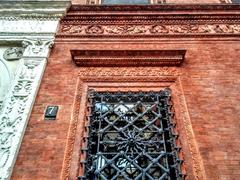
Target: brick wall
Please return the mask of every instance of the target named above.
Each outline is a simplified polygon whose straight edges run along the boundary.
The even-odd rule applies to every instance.
[[[154,43],[104,43],[93,44],[89,43],[63,43],[59,42],[55,44],[50,57],[48,63],[26,132],[13,173],[12,179],[37,179],[41,180],[48,179],[60,179],[69,124],[71,118],[79,68],[75,66],[71,60],[70,49],[178,49],[187,49],[185,61],[179,69],[181,73],[181,80],[193,128],[205,169],[207,179],[214,180],[237,180],[240,176],[240,147],[239,143],[240,135],[239,131],[240,127],[240,123],[238,119],[240,115],[239,95],[240,75],[240,69],[239,56],[240,44],[236,41],[212,41],[157,41]],[[43,117],[44,111],[46,106],[51,104],[60,106],[56,121],[45,121]]]

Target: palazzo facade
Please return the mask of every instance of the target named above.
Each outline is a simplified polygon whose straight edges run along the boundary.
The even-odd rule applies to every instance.
[[[239,116],[240,109],[239,102],[239,68],[240,6],[233,1],[176,1],[139,1],[136,5],[130,1],[126,4],[119,4],[120,1],[93,1],[73,0],[71,7],[68,1],[53,1],[48,5],[37,2],[34,6],[26,2],[15,6],[20,9],[13,16],[10,12],[1,23],[0,50],[0,68],[1,72],[0,81],[1,120],[0,133],[0,179],[118,179],[190,179],[231,180],[238,179],[240,175]],[[30,8],[22,12],[20,6]],[[10,23],[13,28],[9,30],[6,26]],[[25,28],[16,28],[18,23]],[[10,5],[5,3],[6,12]],[[52,47],[51,54],[48,47]]]

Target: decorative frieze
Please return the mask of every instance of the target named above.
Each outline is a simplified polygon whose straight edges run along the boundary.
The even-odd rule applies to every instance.
[[[90,36],[92,37],[101,35],[104,36],[112,36],[110,37],[119,36],[139,36],[139,35],[147,37],[150,36],[173,35],[220,35],[224,34],[231,35],[240,35],[240,24],[203,24],[201,25],[197,24],[187,25],[183,24],[165,25],[158,24],[150,25],[72,25],[68,25],[64,24],[66,25],[62,25],[58,34],[59,37],[78,36]]]
[[[156,5],[152,6],[148,5],[141,6],[137,5],[132,6],[128,5],[119,5],[105,6],[87,5],[83,6],[73,5],[66,16],[61,20],[61,24],[56,37],[63,38],[139,38],[178,37],[213,37],[217,36],[219,37],[234,36],[236,37],[240,35],[240,21],[239,19],[240,15],[239,6],[226,4],[227,5],[200,5],[194,4],[183,5],[177,4],[166,4],[162,5]]]

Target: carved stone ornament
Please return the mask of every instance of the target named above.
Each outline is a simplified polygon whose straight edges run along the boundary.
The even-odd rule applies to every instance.
[[[66,11],[66,8],[70,6],[70,1],[64,0],[60,1],[48,1],[47,3],[42,1],[13,1],[7,1],[1,2],[0,19],[0,44],[4,46],[7,44],[18,44],[22,42],[23,49],[18,48],[8,49],[5,53],[4,59],[9,60],[19,59],[14,78],[11,82],[8,89],[8,93],[4,94],[4,100],[2,104],[0,115],[0,180],[10,180],[12,172],[25,131],[38,88],[45,68],[49,51],[53,41],[54,36],[58,27],[58,21]],[[3,74],[0,70],[0,76]]]
[[[20,47],[11,47],[7,49],[6,49],[3,55],[4,59],[10,61],[18,60],[21,59],[21,58],[23,54],[24,49]]]
[[[46,40],[48,41],[39,39],[35,41],[32,41],[26,40],[22,42],[23,47],[26,48],[24,52],[24,56],[25,55],[33,57],[47,57],[48,53],[48,48],[53,46],[53,42],[52,38],[51,40]]]
[[[224,24],[207,24],[197,25],[199,24],[191,25],[184,25],[180,24],[172,25],[160,25],[154,24],[156,25],[100,25],[94,26],[96,25],[91,26],[83,25],[62,25],[58,34],[58,37],[71,36],[71,35],[80,36],[87,36],[91,35],[93,37],[97,35],[110,36],[112,37],[117,36],[130,36],[143,35],[147,37],[149,36],[170,35],[194,35],[192,34],[199,35],[205,35],[236,34],[240,34],[240,25],[236,24],[230,24],[232,25]]]
[[[139,38],[178,37],[213,37],[218,36],[222,37],[229,36],[240,36],[240,6],[226,4],[225,6],[219,5],[193,5],[167,4],[163,5],[136,5],[132,6],[128,5],[114,5],[110,6],[104,5],[100,6],[94,5],[85,5],[80,6],[76,5],[72,5],[66,16],[61,21],[60,27],[56,37],[63,38],[136,38],[141,37]]]
[[[2,106],[4,99],[6,93],[10,83],[8,83],[12,80],[11,79],[10,71],[4,60],[0,58],[0,113],[1,115]]]
[[[31,111],[32,106],[34,102],[34,98],[36,94],[46,63],[46,59],[49,51],[49,47],[52,43],[52,39],[42,40],[30,40],[28,39],[22,43],[26,49],[20,61],[19,67],[17,70],[15,78],[11,85],[9,93],[7,94],[6,101],[4,101],[2,107],[2,111],[0,115],[0,180],[6,179],[10,179],[11,174],[12,170],[24,133],[28,120],[28,115]]]

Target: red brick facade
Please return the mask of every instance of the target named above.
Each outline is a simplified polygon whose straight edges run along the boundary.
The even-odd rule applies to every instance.
[[[185,163],[184,168],[187,174],[186,179],[235,180],[240,178],[240,157],[239,132],[240,124],[238,120],[240,109],[239,103],[240,67],[238,60],[240,53],[239,34],[240,36],[239,6],[195,6],[165,5],[167,6],[127,7],[116,7],[112,8],[92,6],[72,6],[67,15],[62,21],[41,85],[26,132],[13,173],[12,179],[74,179],[83,173],[79,164],[81,157],[80,149],[84,142],[82,142],[87,88],[113,91],[120,90],[158,90],[165,87],[170,87],[173,91],[173,100]],[[155,66],[150,65],[113,67],[105,67],[101,64],[96,67],[77,67],[73,61],[72,50],[78,51],[83,50],[122,50],[126,51],[137,50],[186,50],[186,55],[180,66],[166,64]],[[57,105],[60,107],[56,121],[44,121],[44,112],[47,105]]]

